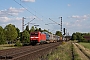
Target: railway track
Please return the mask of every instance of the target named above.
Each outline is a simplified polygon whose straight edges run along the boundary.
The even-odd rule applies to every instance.
[[[45,53],[49,52],[50,49],[54,48],[60,44],[60,42],[57,42],[57,43],[43,44],[43,45],[37,45],[37,46],[27,46],[27,47],[16,48],[16,49],[7,50],[5,51],[6,53],[3,54],[3,55],[1,55],[4,51],[2,51],[2,53],[1,53],[1,51],[0,52],[1,53],[0,56],[3,56],[1,57],[3,60],[8,59],[10,60],[11,59],[11,60],[36,60],[35,57],[37,58],[45,54]],[[9,51],[11,51],[10,53]],[[12,51],[12,50],[14,50]],[[13,53],[12,53],[13,52]]]
[[[90,60],[90,56],[88,55],[86,55],[88,54],[84,52],[86,51],[82,49],[77,43],[73,43],[74,46],[78,49],[82,56],[81,55],[82,58],[80,59],[84,60],[82,59],[89,60]]]

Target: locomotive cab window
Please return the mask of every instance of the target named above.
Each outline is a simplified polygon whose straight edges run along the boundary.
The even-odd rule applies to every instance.
[[[37,37],[39,35],[37,34],[31,34],[32,37]]]

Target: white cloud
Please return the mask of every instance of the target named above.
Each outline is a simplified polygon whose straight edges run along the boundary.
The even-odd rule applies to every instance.
[[[5,17],[0,17],[0,21],[3,22],[7,22],[11,20],[11,18]]]
[[[71,6],[69,3],[67,6]]]
[[[35,19],[38,17],[34,16],[30,16],[29,18],[32,19],[36,18]]]
[[[20,1],[29,2],[35,2],[35,0],[22,0]]]
[[[80,18],[80,16],[76,15],[74,15],[70,17],[74,18]]]
[[[11,7],[6,11],[17,13],[22,12],[26,9],[22,8],[16,9],[17,8]]]
[[[83,15],[79,16],[81,15],[74,15],[67,17],[69,18],[69,22],[64,22],[63,25],[70,31],[71,30],[73,32],[88,32],[90,30],[89,26],[90,28],[89,23],[90,25],[90,14],[87,14]]]
[[[15,17],[11,18],[7,17],[0,17],[0,22],[5,23],[13,21],[22,20],[22,18],[20,17]]]
[[[41,20],[43,19],[36,16],[31,16],[29,17],[25,17],[28,19],[33,20],[35,17],[35,20]]]
[[[88,20],[86,19],[90,18],[90,15],[88,14],[86,15],[81,16],[77,15],[74,15],[67,17],[71,19],[82,20]]]
[[[4,10],[0,10],[0,22],[3,22],[4,23],[4,22],[9,22],[13,20],[21,20],[21,18],[18,17],[15,17],[15,16],[18,16],[20,12],[21,13],[21,12],[24,12],[25,9],[24,8],[14,8],[14,7],[11,7],[7,9],[4,9]],[[13,18],[10,18],[9,16],[14,16]],[[15,17],[15,18],[14,17]]]
[[[22,20],[22,18],[20,17],[16,17],[15,20]]]
[[[0,17],[8,16],[12,15],[13,17],[13,15],[17,16],[19,13],[24,12],[25,9],[23,8],[19,8],[19,9],[12,7],[9,8],[4,10],[0,10]]]

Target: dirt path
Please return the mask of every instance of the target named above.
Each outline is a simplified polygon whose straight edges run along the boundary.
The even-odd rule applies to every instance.
[[[74,46],[77,53],[81,59],[82,60],[90,60],[86,55],[85,57],[85,54],[75,45],[76,43],[75,44],[73,43]]]

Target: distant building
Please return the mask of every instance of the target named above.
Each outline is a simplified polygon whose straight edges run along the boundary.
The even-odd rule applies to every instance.
[[[83,38],[88,42],[90,42],[90,36],[84,36]]]

